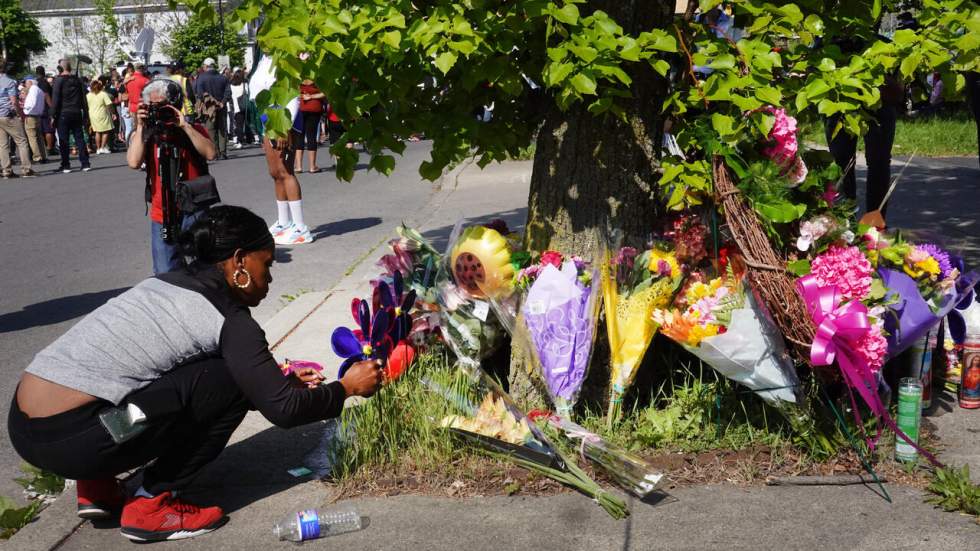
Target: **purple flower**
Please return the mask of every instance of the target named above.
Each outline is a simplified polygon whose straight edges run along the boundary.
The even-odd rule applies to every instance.
[[[614,266],[626,266],[627,269],[632,269],[636,257],[638,253],[636,249],[632,247],[622,247],[616,254],[611,261]]]
[[[672,271],[671,266],[666,260],[660,259],[657,264],[658,274],[662,277],[670,277]]]
[[[940,268],[940,279],[944,279],[950,274],[953,269],[949,255],[937,245],[930,243],[918,245],[919,249],[926,252],[936,260]]]

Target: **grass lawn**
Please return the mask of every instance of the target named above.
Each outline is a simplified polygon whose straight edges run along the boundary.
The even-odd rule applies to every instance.
[[[934,115],[921,115],[913,117],[902,116],[898,119],[893,155],[908,155],[915,151],[918,156],[934,157],[953,156],[976,156],[978,151],[977,128],[973,118],[969,111],[963,109],[953,112]],[[826,142],[822,125],[808,125],[802,129],[805,141],[825,146]],[[860,147],[863,151],[863,142],[859,142]]]

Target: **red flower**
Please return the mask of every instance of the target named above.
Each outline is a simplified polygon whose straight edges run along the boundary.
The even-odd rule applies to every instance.
[[[551,265],[557,268],[561,268],[562,262],[562,254],[556,251],[550,250],[543,253],[542,252],[540,264],[545,265]]]

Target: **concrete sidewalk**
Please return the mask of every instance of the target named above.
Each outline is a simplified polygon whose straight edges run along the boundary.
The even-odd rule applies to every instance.
[[[370,527],[358,533],[306,543],[316,548],[391,549],[567,549],[810,549],[818,547],[841,549],[976,549],[980,530],[971,517],[944,513],[922,503],[922,493],[908,487],[888,486],[895,503],[888,503],[868,487],[773,488],[725,486],[700,486],[672,492],[658,503],[631,502],[632,518],[616,523],[587,498],[571,493],[548,498],[501,497],[460,500],[405,496],[352,500],[348,503],[370,518]],[[295,478],[285,471],[303,465],[315,471],[323,466],[323,446],[332,425],[318,423],[288,431],[275,428],[253,411],[238,430],[224,453],[202,473],[190,498],[223,506],[232,520],[216,533],[170,545],[185,549],[265,549],[290,546],[273,540],[271,526],[289,513],[308,508],[330,506],[330,490],[311,476]],[[383,242],[364,250],[335,252],[361,260],[331,289],[303,294],[264,325],[275,357],[313,360],[324,364],[331,376],[339,362],[330,351],[329,336],[334,327],[352,325],[348,308],[352,298],[369,296],[369,280],[377,274],[376,259],[388,250]],[[481,170],[465,165],[447,176],[429,205],[413,220],[407,220],[441,248],[457,219],[465,217],[477,220],[500,217],[518,229],[525,219],[530,163],[508,163]],[[95,525],[81,522],[74,516],[74,491],[65,492],[41,517],[1,547],[20,550],[112,549],[131,545],[118,534],[118,524]],[[980,447],[975,432],[980,413],[961,410],[954,405],[934,420],[949,444],[949,460],[968,463],[980,475]]]

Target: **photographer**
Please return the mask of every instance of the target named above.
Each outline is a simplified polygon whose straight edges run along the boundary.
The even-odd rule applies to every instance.
[[[203,126],[188,124],[178,108],[183,105],[184,95],[181,86],[168,78],[153,79],[144,89],[136,115],[136,126],[127,153],[128,167],[138,170],[144,162],[146,167],[147,190],[146,197],[149,204],[152,260],[154,274],[174,271],[186,265],[175,243],[166,241],[161,234],[166,218],[180,214],[172,212],[165,212],[159,154],[162,145],[175,148],[179,154],[178,181],[192,180],[208,173],[207,161],[215,158],[215,148]],[[200,212],[182,214],[181,229],[187,229],[200,214]]]

